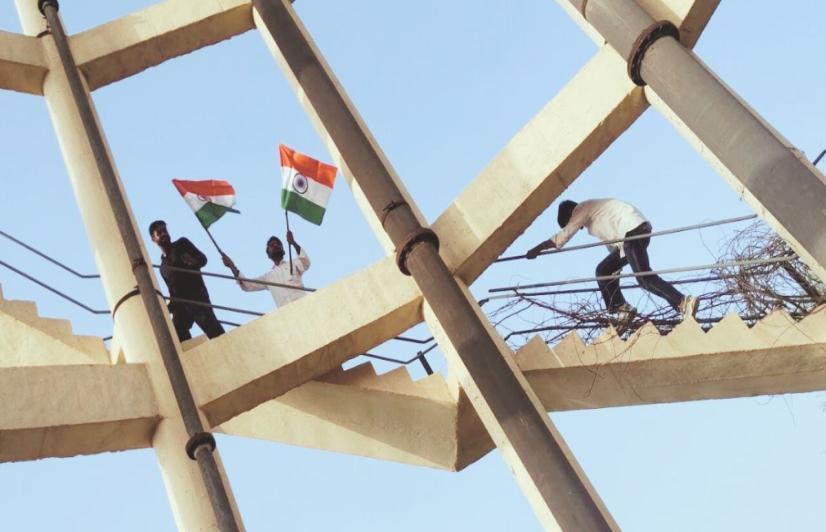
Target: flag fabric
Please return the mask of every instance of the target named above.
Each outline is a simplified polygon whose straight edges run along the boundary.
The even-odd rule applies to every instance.
[[[200,222],[206,228],[223,216],[227,212],[240,212],[233,208],[235,201],[235,192],[233,188],[228,182],[221,180],[212,180],[192,181],[172,179],[173,183],[186,202],[192,209]]]
[[[331,165],[323,163],[291,149],[281,144],[279,148],[282,170],[282,192],[281,199],[283,208],[296,214],[317,225],[321,224],[329,198],[332,192],[337,172],[337,168]]]

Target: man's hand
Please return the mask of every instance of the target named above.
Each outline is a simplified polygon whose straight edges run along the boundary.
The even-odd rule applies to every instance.
[[[294,237],[291,231],[287,231],[286,236],[286,240],[287,238],[288,245],[292,245],[296,250],[299,254],[301,252],[301,248],[299,244],[295,241]]]
[[[540,252],[546,249],[556,248],[556,244],[551,240],[546,240],[537,245],[529,250],[526,254],[526,258],[532,260],[539,256]]]
[[[222,254],[222,260],[224,265],[230,269],[235,277],[239,276],[240,272],[230,257],[225,254]]]

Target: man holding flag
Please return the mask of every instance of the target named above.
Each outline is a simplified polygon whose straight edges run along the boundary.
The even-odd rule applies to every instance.
[[[274,236],[267,239],[266,254],[273,262],[274,266],[269,272],[250,280],[242,280],[240,271],[229,257],[222,254],[224,264],[230,269],[244,291],[256,291],[268,288],[278,308],[307,294],[302,281],[303,273],[309,269],[310,261],[304,249],[294,239],[289,227],[288,212],[292,212],[319,226],[323,219],[328,201],[333,189],[337,168],[314,159],[280,144],[279,149],[282,169],[282,187],[281,202],[285,212],[289,258],[289,263],[284,262],[284,248],[281,240]],[[293,262],[291,249],[296,249],[297,257]],[[274,284],[263,285],[261,281]]]
[[[219,336],[225,332],[215,315],[211,307],[197,304],[189,304],[178,300],[183,299],[207,305],[211,304],[208,292],[199,270],[208,263],[206,256],[186,238],[180,238],[173,242],[167,230],[166,223],[160,219],[150,223],[149,230],[151,238],[162,249],[162,258],[160,272],[167,285],[170,298],[169,309],[172,313],[172,321],[179,339],[182,342],[191,338],[190,329],[195,322],[208,337],[213,338]]]
[[[310,268],[310,260],[305,249],[295,241],[292,232],[288,231],[286,236],[288,244],[296,250],[297,256],[296,261],[289,263],[284,260],[285,251],[282,242],[279,238],[272,236],[268,239],[265,252],[268,258],[274,263],[271,270],[259,276],[249,280],[243,280],[243,276],[232,260],[226,254],[222,255],[223,263],[230,269],[237,280],[242,290],[247,291],[257,291],[268,289],[277,307],[281,307],[306,295],[303,284],[302,275]],[[273,283],[265,285],[260,282]]]
[[[225,332],[215,315],[200,270],[207,262],[207,257],[186,238],[181,238],[172,243],[164,221],[158,219],[149,226],[149,232],[152,239],[162,250],[161,274],[167,285],[171,301],[168,308],[172,313],[172,320],[180,342],[191,338],[190,329],[195,322],[209,338],[217,337]],[[210,225],[219,219],[227,212],[239,213],[233,207],[235,203],[235,191],[228,182],[220,180],[210,180],[192,181],[173,179],[172,183],[192,210],[219,252],[223,254],[220,248],[208,229]],[[191,304],[181,300],[190,300]]]

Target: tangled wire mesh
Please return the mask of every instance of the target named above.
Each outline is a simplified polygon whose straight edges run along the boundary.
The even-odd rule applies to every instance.
[[[792,256],[791,261],[731,266],[722,265],[713,269],[706,275],[677,278],[671,281],[677,285],[691,285],[690,292],[700,300],[696,321],[706,329],[730,313],[738,314],[749,326],[772,311],[782,309],[795,318],[803,318],[826,300],[826,285],[816,277],[783,240],[761,222],[756,222],[736,232],[724,242],[716,257],[716,263],[773,259]],[[661,334],[666,334],[682,321],[677,311],[650,296],[635,283],[622,283],[622,289],[634,289],[639,314],[631,323],[619,321],[616,317],[606,312],[600,294],[592,288],[584,288],[537,292],[518,291],[488,312],[491,322],[503,333],[510,347],[516,351],[536,334],[540,334],[546,343],[553,344],[575,330],[585,341],[594,341],[607,326],[614,326],[622,337],[626,338],[646,322],[651,322]]]

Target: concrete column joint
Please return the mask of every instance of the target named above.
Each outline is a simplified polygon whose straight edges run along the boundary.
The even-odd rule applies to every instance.
[[[646,83],[641,76],[641,69],[643,60],[648,49],[654,42],[663,37],[672,37],[679,42],[680,38],[679,29],[672,23],[666,20],[662,20],[653,23],[649,26],[638,36],[633,45],[627,60],[628,70],[628,75],[635,84],[639,86],[645,86]]]

